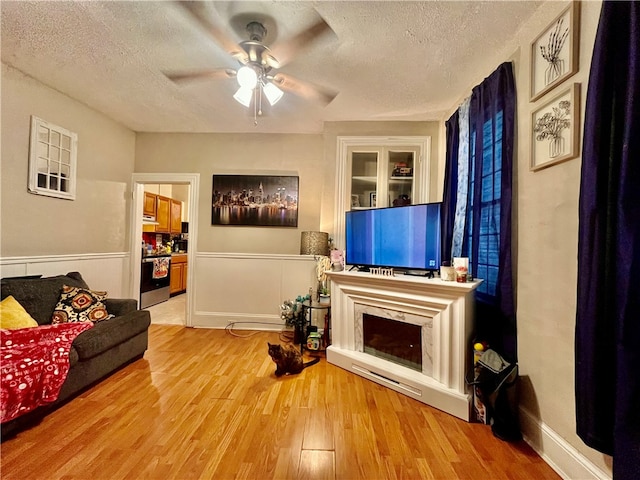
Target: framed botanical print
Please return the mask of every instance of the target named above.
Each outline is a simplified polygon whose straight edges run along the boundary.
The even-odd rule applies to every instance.
[[[561,13],[531,44],[531,57],[530,102],[535,101],[577,72],[579,67],[579,49],[580,5],[578,1],[573,1]]]
[[[539,170],[578,156],[580,139],[579,131],[580,119],[579,111],[580,95],[580,83],[574,83],[537,109],[532,114],[531,151],[531,160],[530,169],[534,171]]]

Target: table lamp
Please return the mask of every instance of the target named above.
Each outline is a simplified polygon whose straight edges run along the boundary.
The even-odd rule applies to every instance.
[[[329,234],[325,232],[315,231],[305,231],[301,233],[300,253],[301,255],[328,256],[329,252]]]

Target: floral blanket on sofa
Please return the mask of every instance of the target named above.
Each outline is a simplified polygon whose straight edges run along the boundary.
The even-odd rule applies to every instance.
[[[77,322],[10,330],[0,329],[0,384],[1,388],[0,405],[0,423],[4,423],[45,404],[53,402],[57,399],[70,367],[69,354],[73,340],[81,333],[94,325],[90,322]]]

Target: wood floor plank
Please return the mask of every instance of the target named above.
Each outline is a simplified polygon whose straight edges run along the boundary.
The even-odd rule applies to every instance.
[[[333,431],[333,426],[328,409],[321,407],[319,408],[310,408],[307,423],[305,426],[304,437],[302,448],[306,450],[334,450]]]
[[[233,336],[222,330],[191,329],[176,325],[151,325],[149,347],[144,358],[122,369],[46,417],[40,424],[1,444],[2,480],[79,480],[160,479],[164,480],[211,479],[286,479],[301,478],[351,480],[484,478],[518,480],[555,480],[560,477],[524,442],[512,444],[495,439],[487,425],[470,424],[327,363],[324,358],[298,375],[275,377],[275,366],[267,354],[267,342],[279,342],[278,332],[238,332],[244,336]]]
[[[335,471],[334,452],[325,450],[302,450],[300,458],[300,465],[298,474],[295,478],[302,480],[335,480]]]

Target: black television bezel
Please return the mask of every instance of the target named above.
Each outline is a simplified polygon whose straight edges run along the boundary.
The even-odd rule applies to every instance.
[[[440,205],[440,207],[437,239],[438,237],[440,263],[442,263],[442,240],[441,236],[442,222],[441,218],[442,212],[442,202],[427,202],[416,204],[366,209],[362,208],[349,210],[345,212],[345,265],[350,266],[351,270],[355,268],[361,271],[368,271],[372,268],[391,268],[399,272],[403,272],[407,274],[412,274],[428,276],[433,276],[432,274],[439,271],[440,265],[437,265],[433,268],[412,267],[392,265],[370,264],[357,264],[349,263],[349,251],[346,247],[347,233],[347,215],[352,214],[356,214],[363,211],[375,210],[402,209],[435,204]]]

